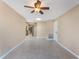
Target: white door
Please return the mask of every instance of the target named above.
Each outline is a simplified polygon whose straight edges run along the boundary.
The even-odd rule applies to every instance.
[[[57,42],[58,38],[58,21],[56,19],[54,22],[54,31],[53,36],[55,41],[56,40]]]

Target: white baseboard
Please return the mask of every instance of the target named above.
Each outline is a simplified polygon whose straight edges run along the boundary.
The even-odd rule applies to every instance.
[[[36,39],[47,39],[47,37],[36,37]]]
[[[72,51],[59,42],[57,41],[56,41],[60,46],[69,52],[77,58],[79,59],[79,55],[76,54]]]
[[[8,55],[8,54],[21,45],[27,40],[25,38],[25,40],[18,44],[14,47],[11,49],[6,53],[0,57],[0,59],[2,59]]]
[[[40,39],[51,40],[55,40],[53,38],[43,37],[37,37],[35,38]]]

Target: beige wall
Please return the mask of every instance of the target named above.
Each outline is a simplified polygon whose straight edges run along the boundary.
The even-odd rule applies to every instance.
[[[25,36],[25,28],[24,30],[25,26],[25,23],[24,18],[23,18],[10,8],[6,5],[0,0],[0,56],[7,52],[8,51],[13,47],[17,45],[19,43],[24,40]]]
[[[38,22],[37,25],[37,37],[42,37],[40,38],[44,37],[42,38],[47,37],[48,37],[49,34],[53,34],[53,21],[48,21],[46,22]]]
[[[57,19],[59,24],[58,23],[59,27],[59,41],[65,46],[74,52],[78,55],[79,55],[79,4],[78,6],[74,8],[64,15]]]

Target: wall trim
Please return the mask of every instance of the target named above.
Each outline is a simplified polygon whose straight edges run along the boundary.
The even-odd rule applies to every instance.
[[[51,40],[55,40],[53,38],[43,37],[37,37],[35,38],[40,39]]]
[[[0,59],[3,59],[5,57],[14,50],[24,43],[27,39],[24,40],[11,49],[0,57]]]
[[[20,11],[16,9],[10,4],[9,3],[7,0],[2,0],[6,5],[10,7],[13,11],[17,13],[17,14],[25,19],[25,16],[24,15],[20,13]]]
[[[77,58],[79,59],[79,55],[78,55],[66,47],[62,44],[60,42],[56,41],[57,43],[58,44],[63,48],[69,52]]]

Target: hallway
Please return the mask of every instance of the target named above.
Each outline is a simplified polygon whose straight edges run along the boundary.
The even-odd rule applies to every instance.
[[[39,39],[31,38],[33,39],[29,39],[27,40],[21,45],[10,53],[4,58],[2,59],[78,59],[76,58],[67,51],[65,50],[61,47],[54,41],[53,40]]]

